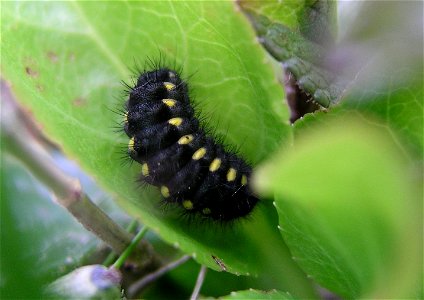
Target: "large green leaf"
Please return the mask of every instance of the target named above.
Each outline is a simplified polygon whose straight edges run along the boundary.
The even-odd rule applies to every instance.
[[[323,286],[347,298],[365,297],[374,298],[400,298],[412,296],[417,285],[422,271],[422,236],[421,232],[422,208],[422,185],[413,170],[389,135],[382,130],[363,124],[363,119],[345,118],[326,123],[315,123],[314,130],[303,131],[303,137],[298,139],[294,149],[283,151],[267,164],[257,175],[257,182],[260,189],[267,193],[275,194],[275,202],[280,218],[281,232],[295,258],[307,273]]]
[[[1,194],[0,209],[1,240],[0,263],[0,272],[1,282],[0,297],[3,299],[41,297],[42,291],[42,285],[49,281],[46,278],[45,267],[33,254],[41,255],[42,251],[36,251],[41,249],[43,245],[38,240],[37,235],[27,229],[34,226],[33,223],[37,224],[36,219],[33,215],[34,211],[30,210],[25,211],[26,203],[33,199],[37,199],[39,195],[31,193],[27,194],[27,190],[34,191],[27,186],[25,180],[13,182],[13,176],[17,171],[2,157],[0,172],[1,181],[0,190]],[[17,204],[12,201],[17,198],[20,200]],[[26,283],[25,288],[21,288],[24,281]],[[30,213],[33,219],[27,218]],[[24,224],[23,220],[30,221]],[[41,276],[34,275],[41,273]],[[29,207],[33,208],[30,203]]]
[[[53,199],[51,193],[45,188],[8,154],[6,141],[2,139],[1,174],[1,218],[2,237],[1,250],[1,276],[5,283],[2,287],[1,295],[6,298],[27,297],[35,298],[40,293],[42,285],[49,283],[61,275],[90,259],[90,255],[99,246],[99,242],[92,233],[88,231],[80,224],[62,207]],[[95,184],[74,165],[60,155],[54,155],[55,161],[62,169],[80,179],[83,187],[92,200],[122,225],[127,224],[129,219]],[[28,286],[28,290],[20,288],[24,280]]]
[[[66,211],[52,200],[48,191],[37,182],[20,166],[7,155],[3,153],[2,158],[1,178],[2,200],[2,219],[10,220],[10,223],[6,222],[2,224],[2,228],[19,229],[14,233],[17,240],[22,239],[25,246],[18,252],[12,251],[2,243],[2,254],[11,256],[22,255],[28,260],[32,260],[28,267],[28,271],[32,278],[42,279],[45,283],[77,265],[87,252],[94,249],[97,243],[92,234],[86,231],[80,224],[76,223]],[[5,279],[13,272],[13,268],[3,268],[7,273]],[[2,261],[8,262],[10,258]]]
[[[290,137],[287,109],[280,103],[283,96],[281,88],[274,78],[272,69],[266,62],[266,55],[259,45],[254,42],[254,34],[244,17],[231,2],[150,2],[56,2],[42,3],[32,2],[2,3],[2,76],[9,82],[16,97],[29,109],[48,135],[56,141],[68,155],[76,160],[105,187],[116,195],[121,205],[157,232],[167,241],[194,255],[199,262],[217,270],[222,270],[214,257],[226,265],[226,271],[243,274],[284,271],[275,281],[282,286],[293,285],[300,295],[310,295],[307,283],[291,259],[276,229],[275,211],[266,203],[258,206],[250,219],[225,227],[210,223],[193,224],[160,207],[156,189],[139,189],[134,180],[141,169],[138,165],[122,165],[121,158],[125,153],[127,138],[113,132],[113,127],[122,118],[110,110],[122,107],[124,100],[120,79],[129,82],[134,61],[143,66],[147,57],[158,59],[161,55],[171,65],[184,66],[183,76],[189,77],[196,103],[217,133],[225,135],[225,142],[240,147],[241,154],[255,164],[267,157],[279,144]]]

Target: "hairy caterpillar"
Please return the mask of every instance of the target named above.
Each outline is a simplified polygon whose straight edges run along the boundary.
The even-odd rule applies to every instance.
[[[259,201],[251,192],[248,185],[251,172],[251,167],[233,152],[228,150],[201,126],[190,101],[187,83],[184,82],[176,71],[163,67],[156,69],[142,72],[134,86],[130,86],[128,99],[125,104],[124,130],[130,139],[128,146],[128,155],[134,160],[141,164],[141,175],[143,181],[159,188],[166,203],[175,203],[180,206],[188,213],[195,213],[200,214],[207,218],[224,221],[236,219],[248,215]]]

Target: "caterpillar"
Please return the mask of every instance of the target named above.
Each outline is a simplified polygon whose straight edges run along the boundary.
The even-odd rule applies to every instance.
[[[224,221],[234,220],[248,215],[259,201],[252,193],[248,185],[252,169],[245,161],[232,151],[228,150],[221,142],[213,137],[199,122],[189,96],[188,84],[182,80],[178,72],[165,67],[160,67],[155,69],[142,72],[133,86],[129,86],[128,97],[124,109],[124,130],[130,139],[128,145],[128,154],[131,159],[141,164],[141,180],[159,188],[165,203],[175,203],[188,213],[199,214],[209,219]]]

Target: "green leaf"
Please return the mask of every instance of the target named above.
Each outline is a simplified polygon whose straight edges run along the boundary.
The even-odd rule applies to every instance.
[[[272,68],[266,61],[266,55],[259,45],[254,42],[254,35],[243,15],[237,11],[231,2],[154,2],[120,2],[51,2],[47,3],[27,2],[9,2],[2,4],[2,75],[11,83],[14,94],[31,112],[49,136],[62,147],[65,153],[74,159],[104,187],[115,194],[122,206],[133,216],[138,217],[167,241],[194,255],[197,261],[217,270],[222,270],[212,256],[216,257],[225,264],[227,271],[239,274],[254,274],[277,269],[286,271],[277,281],[282,286],[293,284],[302,296],[311,296],[310,287],[303,274],[290,259],[286,248],[276,228],[276,212],[267,204],[259,205],[250,219],[225,227],[208,223],[194,224],[159,206],[157,190],[138,187],[135,181],[141,170],[139,165],[123,166],[120,158],[126,151],[127,138],[113,132],[113,126],[122,121],[111,109],[122,107],[125,100],[121,80],[130,82],[130,71],[136,61],[141,67],[149,56],[154,60],[161,56],[171,65],[184,66],[183,76],[190,77],[190,86],[196,103],[218,134],[224,134],[226,143],[240,147],[241,155],[256,164],[261,161],[277,148],[279,143],[290,138],[291,130],[288,124],[288,110],[280,102],[283,96],[281,86],[275,81]],[[268,237],[265,244],[261,237]]]
[[[212,299],[224,297],[229,297],[229,294],[235,291],[247,290],[252,288],[258,290],[267,291],[271,290],[275,287],[275,283],[270,276],[265,279],[261,277],[245,276],[238,276],[228,273],[216,272],[208,269],[205,281],[203,283],[201,290],[202,299]],[[199,272],[199,265],[190,259],[188,262],[168,273],[162,278],[143,295],[144,299],[188,299],[192,293],[196,278]],[[179,289],[178,291],[164,288],[164,285],[168,285],[171,280]]]
[[[315,123],[315,130],[303,131],[303,138],[298,140],[294,148],[280,153],[260,170],[256,178],[258,187],[267,194],[275,194],[275,204],[278,210],[281,233],[296,260],[309,276],[325,287],[347,298],[400,298],[412,296],[415,287],[419,282],[422,270],[422,238],[420,223],[422,219],[422,184],[409,163],[404,161],[403,155],[392,141],[389,135],[380,129],[363,124],[363,120],[345,117],[325,124]]]
[[[421,160],[423,151],[423,120],[424,116],[423,99],[423,63],[422,46],[423,42],[422,31],[422,10],[423,6],[421,2],[380,2],[370,1],[362,4],[355,25],[345,37],[338,50],[330,52],[330,59],[338,62],[337,57],[343,56],[345,61],[344,67],[355,79],[345,93],[341,102],[341,109],[349,112],[356,111],[367,119],[371,116],[378,119],[381,124],[392,134],[394,139],[404,150],[409,155],[413,154]]]
[[[2,299],[41,297],[42,290],[42,286],[48,280],[42,279],[33,272],[38,267],[37,262],[34,258],[27,254],[28,249],[32,251],[32,246],[36,240],[31,232],[26,232],[20,228],[23,224],[19,222],[19,215],[25,215],[25,213],[16,211],[16,205],[10,200],[14,199],[14,192],[19,192],[19,189],[15,189],[13,184],[8,180],[13,176],[5,163],[6,161],[2,153],[1,170],[1,184],[0,193],[1,191],[0,211],[1,215],[0,220],[1,232],[0,270],[1,284],[0,295]],[[24,290],[22,287],[22,282],[26,282]],[[34,247],[40,249],[38,244]],[[28,200],[30,199],[22,198]]]
[[[53,202],[49,192],[37,182],[19,165],[8,155],[4,151],[2,155],[1,182],[1,214],[2,242],[1,246],[2,278],[6,284],[2,289],[2,296],[8,298],[25,297],[23,298],[34,297],[41,291],[41,285],[48,283],[59,275],[76,266],[86,254],[97,246],[97,242],[92,234],[88,232],[79,224],[61,207]],[[24,291],[20,286],[24,282],[28,283],[29,291]]]
[[[300,30],[305,37],[329,49],[335,42],[337,34],[337,22],[339,17],[337,11],[338,1],[330,0],[304,0],[305,9],[298,16]]]
[[[295,299],[288,293],[284,293],[276,290],[268,291],[262,291],[251,289],[248,290],[233,292],[229,295],[224,297],[219,298],[222,299],[226,299],[230,300],[241,299],[239,300],[248,299],[252,299],[250,300],[259,299],[267,299],[271,300],[275,299],[282,300],[288,300]]]
[[[264,16],[248,11],[247,14],[253,25],[261,42],[267,51],[277,60],[283,63],[285,70],[290,72],[296,79],[297,84],[308,94],[312,95],[314,100],[323,107],[328,107],[338,102],[347,84],[347,80],[334,72],[325,66],[326,47],[316,42],[308,40],[300,32],[293,30],[282,24],[271,20]]]
[[[320,105],[324,107],[329,107],[338,102],[344,89],[347,84],[347,80],[334,72],[334,68],[328,68],[325,61],[326,53],[334,44],[337,29],[337,1],[318,0],[306,1],[243,1],[239,2],[255,29],[259,39],[267,51],[277,60],[283,63],[285,71],[294,76],[298,85]]]
[[[306,115],[294,123],[294,133],[295,139],[302,138],[305,129],[312,129],[326,123],[332,119],[343,117],[359,116],[363,118],[363,122],[370,124],[377,124],[383,130],[387,131],[400,150],[402,150],[405,156],[411,159],[421,159],[424,150],[423,131],[424,110],[422,101],[423,97],[423,88],[421,84],[417,82],[417,78],[423,77],[418,74],[415,76],[410,76],[415,73],[408,72],[402,77],[407,80],[401,85],[392,83],[400,77],[392,73],[383,80],[382,77],[376,79],[374,88],[371,87],[371,83],[367,83],[367,88],[362,84],[357,84],[344,98],[340,104],[328,111],[319,111]],[[377,80],[382,86],[378,87]]]
[[[416,85],[409,84],[401,87],[388,87],[384,92],[372,95],[367,93],[355,94],[350,95],[343,104],[343,108],[349,111],[358,111],[367,118],[370,115],[376,116],[386,129],[393,134],[393,139],[410,155],[412,154],[421,158],[424,149],[423,136],[423,129],[424,111],[422,99],[424,95],[422,88]]]
[[[100,244],[99,240],[74,219],[65,209],[58,204],[47,189],[24,169],[7,151],[7,142],[3,138],[2,143],[3,148],[1,159],[1,216],[4,239],[1,245],[2,263],[2,277],[6,283],[5,288],[2,287],[2,295],[7,298],[13,298],[18,297],[19,293],[27,293],[18,287],[22,282],[13,278],[25,277],[40,288],[42,284],[50,283],[54,279],[90,259],[90,255]],[[71,162],[67,161],[62,155],[52,152],[54,159],[60,168],[79,179],[84,189],[93,201],[97,204],[121,225],[127,224],[129,219],[98,187]],[[32,291],[24,297],[36,297],[31,295]],[[23,260],[17,264],[16,260]]]

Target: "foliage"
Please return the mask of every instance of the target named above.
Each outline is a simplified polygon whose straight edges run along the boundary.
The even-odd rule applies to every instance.
[[[32,114],[48,137],[53,140],[106,190],[116,198],[121,207],[155,231],[162,239],[194,257],[197,262],[217,271],[222,270],[217,258],[229,273],[255,276],[267,282],[263,289],[275,288],[297,297],[314,297],[312,280],[345,298],[366,297],[413,297],[421,280],[422,233],[422,191],[423,115],[422,58],[413,46],[422,39],[401,26],[390,34],[375,21],[367,28],[357,26],[331,45],[319,45],[319,41],[309,41],[315,29],[321,27],[326,39],[336,38],[335,7],[333,1],[265,2],[240,2],[250,19],[232,2],[149,2],[113,2],[4,2],[1,13],[2,42],[1,46],[2,76],[10,85],[15,96]],[[255,184],[263,200],[250,218],[227,226],[204,222],[195,224],[159,207],[157,190],[146,188],[141,189],[133,182],[141,168],[136,165],[122,165],[121,155],[125,155],[127,139],[111,128],[122,121],[114,111],[121,108],[125,98],[120,80],[131,84],[131,68],[144,68],[146,57],[183,68],[183,77],[188,78],[194,100],[211,127],[255,166]],[[292,61],[313,82],[320,82],[320,90],[331,87],[322,83],[313,70],[324,70],[334,78],[342,69],[343,87],[330,102],[316,101],[330,108],[308,115],[291,126],[288,122],[289,110],[283,101],[284,91],[277,78],[281,77],[281,69],[255,39],[256,32],[265,42],[276,39],[275,31],[259,30],[255,23],[264,18],[293,37],[286,43],[273,43],[271,54],[286,64]],[[370,4],[359,11],[363,19],[372,19],[372,12],[385,11],[395,24],[401,13],[415,27],[418,2],[398,7],[394,4]],[[14,198],[13,193],[5,196],[2,185],[2,204]],[[318,14],[324,17],[313,19],[313,26],[305,27],[308,19]],[[327,63],[318,65],[316,52]],[[385,48],[379,44],[389,41],[396,41]],[[317,89],[313,87],[309,91],[313,96]],[[410,48],[401,47],[410,41]],[[281,59],[276,53],[286,53]]]

